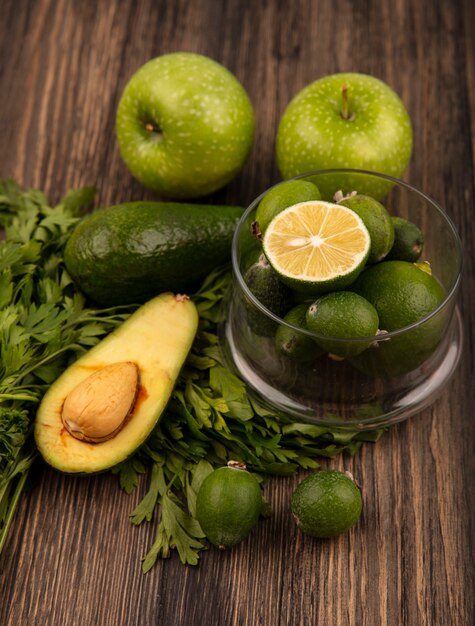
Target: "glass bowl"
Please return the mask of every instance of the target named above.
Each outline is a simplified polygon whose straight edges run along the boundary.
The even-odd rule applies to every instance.
[[[289,323],[270,312],[253,294],[244,281],[245,272],[258,256],[261,246],[253,227],[257,207],[265,192],[248,207],[237,226],[232,247],[233,286],[224,303],[226,314],[221,333],[226,361],[268,407],[293,420],[305,421],[337,429],[364,430],[384,427],[405,419],[431,404],[451,377],[459,361],[462,344],[462,324],[456,304],[456,296],[461,274],[462,256],[460,239],[451,220],[439,205],[419,190],[391,177],[362,170],[343,170],[339,169],[314,172],[296,177],[317,183],[325,178],[325,185],[334,180],[336,193],[340,188],[342,173],[351,181],[351,188],[342,190],[345,194],[359,188],[384,190],[386,194],[382,201],[391,215],[403,217],[417,224],[424,234],[424,250],[418,262],[429,261],[432,273],[444,288],[446,296],[438,308],[416,323],[396,331],[367,338],[331,338],[337,342],[365,342],[369,347],[356,357],[343,360],[315,351],[315,357],[300,359],[283,356],[277,347],[275,336],[279,328],[285,327],[300,336],[310,337],[318,344],[318,335]]]

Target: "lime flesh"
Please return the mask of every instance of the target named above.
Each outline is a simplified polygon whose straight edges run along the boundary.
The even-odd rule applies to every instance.
[[[276,216],[269,225],[264,235],[263,244],[264,253],[281,280],[295,290],[309,295],[323,293],[346,287],[352,283],[363,269],[369,253],[371,242],[369,233],[361,218],[354,212],[344,206],[321,201],[310,201],[296,204],[285,209]]]

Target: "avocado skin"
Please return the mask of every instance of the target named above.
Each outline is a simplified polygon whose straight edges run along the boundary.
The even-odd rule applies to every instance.
[[[244,209],[236,206],[201,205],[185,203],[140,201],[121,204],[97,210],[85,219],[76,227],[65,248],[65,262],[68,273],[85,294],[99,304],[109,306],[120,304],[141,303],[164,291],[187,292],[195,287],[210,271],[230,258],[232,235]]]

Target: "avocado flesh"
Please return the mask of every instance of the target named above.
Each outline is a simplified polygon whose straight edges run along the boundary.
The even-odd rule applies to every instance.
[[[158,296],[141,307],[119,327],[65,370],[44,396],[37,413],[34,432],[38,449],[46,462],[58,470],[69,473],[92,473],[109,469],[129,456],[145,441],[165,409],[179,373],[193,342],[198,324],[198,314],[192,301],[183,296],[166,293]],[[124,361],[131,361],[138,366],[140,381],[136,402],[123,427],[111,439],[98,443],[91,443],[74,438],[64,426],[61,415],[65,399],[82,381],[105,366]]]
[[[164,202],[132,202],[99,209],[79,223],[68,242],[65,251],[65,264],[70,275],[83,292],[95,301],[106,306],[131,303],[141,303],[164,291],[187,292],[193,290],[208,273],[230,259],[232,237],[237,223],[243,211],[243,207]]]

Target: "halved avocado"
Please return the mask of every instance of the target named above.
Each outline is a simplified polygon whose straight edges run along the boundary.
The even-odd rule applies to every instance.
[[[45,395],[39,407],[35,422],[35,437],[38,449],[46,462],[61,471],[71,473],[92,473],[108,469],[125,459],[146,440],[166,406],[181,368],[191,347],[198,326],[198,313],[189,297],[165,293],[144,304],[119,327],[75,362],[58,378]]]

